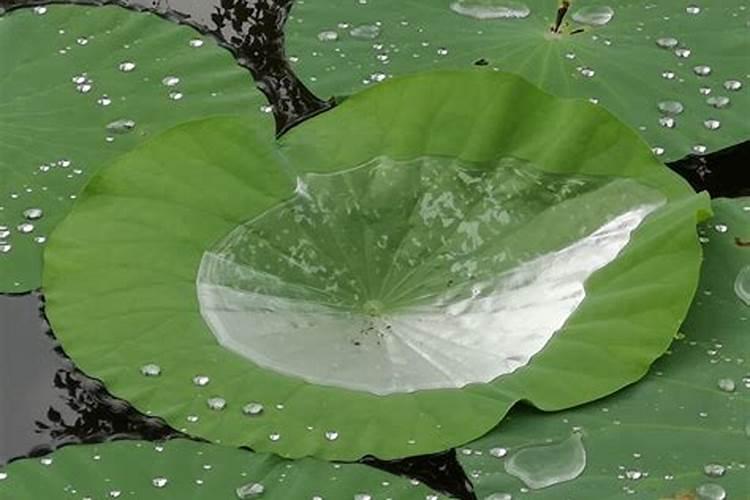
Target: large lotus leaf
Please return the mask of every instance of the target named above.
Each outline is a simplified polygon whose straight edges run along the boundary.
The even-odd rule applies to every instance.
[[[150,14],[133,12],[117,7],[52,6],[14,11],[0,18],[0,191],[0,291],[21,292],[41,286],[41,253],[47,236],[68,211],[85,183],[103,164],[164,130],[185,121],[217,114],[244,113],[265,124],[270,138],[274,128],[269,114],[259,111],[264,97],[256,90],[249,74],[237,65],[229,53],[189,28],[178,26]]]
[[[530,498],[548,499],[583,498],[612,499],[625,498],[648,499],[745,498],[748,491],[747,463],[750,458],[750,406],[747,362],[750,357],[750,345],[747,338],[750,249],[739,244],[750,240],[750,198],[733,200],[721,199],[714,201],[715,218],[703,226],[705,259],[698,293],[680,333],[665,356],[654,365],[646,378],[634,386],[601,401],[559,413],[545,414],[525,408],[515,411],[493,432],[468,445],[459,452],[460,460],[472,478],[480,498],[504,492],[515,495],[525,484],[507,473],[507,469],[535,483],[574,477],[586,461],[585,469],[577,479],[524,494]],[[582,436],[585,459],[571,446],[555,447],[576,432]],[[553,447],[551,454],[539,456],[551,443]],[[529,457],[538,459],[532,466],[528,462]]]
[[[243,119],[213,119],[180,126],[116,161],[87,187],[72,212],[55,233],[45,254],[47,313],[65,349],[85,372],[103,379],[114,393],[192,434],[294,457],[309,455],[351,460],[367,454],[390,458],[442,450],[475,438],[492,428],[518,399],[550,411],[598,398],[638,379],[666,348],[689,306],[697,281],[701,253],[694,226],[708,202],[660,164],[638,137],[601,108],[584,102],[552,98],[514,75],[477,72],[440,72],[400,79],[353,96],[340,106],[303,124],[275,146]]]
[[[119,441],[98,445],[68,446],[43,458],[19,460],[0,470],[0,500],[71,498],[202,499],[349,499],[360,500],[390,498],[422,500],[442,498],[422,485],[363,465],[353,464],[332,464],[312,459],[289,461],[269,454],[255,454],[247,451],[180,439],[159,444],[137,441]]]
[[[714,151],[748,139],[746,116],[750,111],[747,72],[749,10],[744,0],[699,3],[691,7],[684,0],[628,1],[580,0],[572,3],[562,35],[551,35],[559,0],[384,0],[365,2],[346,0],[310,0],[296,3],[286,29],[288,52],[298,74],[321,96],[347,94],[389,77],[436,67],[466,68],[473,64],[485,64],[487,71],[498,70],[516,73],[555,95],[591,98],[638,131],[665,161],[676,160],[688,154]],[[614,12],[606,25],[591,26],[610,18],[607,8]],[[579,28],[585,28],[583,33],[569,34]]]

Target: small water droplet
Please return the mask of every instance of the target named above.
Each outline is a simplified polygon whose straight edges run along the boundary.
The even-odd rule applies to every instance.
[[[704,472],[707,476],[712,477],[721,477],[725,475],[726,469],[723,465],[715,463],[711,463],[704,466]]]
[[[9,253],[12,249],[12,245],[11,244],[4,241],[0,241],[0,253],[5,254]]]
[[[372,496],[370,494],[364,493],[357,493],[359,494],[355,494],[353,498],[355,500],[373,500]]]
[[[380,34],[380,29],[378,26],[369,24],[363,24],[355,27],[350,30],[350,35],[355,38],[367,40],[371,40],[377,38]]]
[[[242,407],[242,411],[245,415],[252,416],[257,416],[263,413],[265,407],[261,404],[256,402],[250,402]]]
[[[45,457],[40,459],[40,463],[43,465],[48,466],[52,464],[53,462],[53,458],[51,457]]]
[[[168,483],[168,479],[164,477],[157,477],[152,479],[152,485],[157,488],[164,488]]]
[[[506,448],[500,447],[495,447],[491,449],[490,448],[489,453],[490,455],[496,458],[502,458],[506,456],[508,451]]]
[[[684,106],[681,102],[677,101],[662,101],[657,104],[658,109],[662,112],[666,114],[675,115],[681,114],[684,110]]]
[[[688,58],[691,54],[691,50],[688,48],[683,47],[675,49],[674,53],[677,57],[682,58]]]
[[[336,31],[330,30],[325,30],[318,33],[317,36],[318,40],[325,42],[331,42],[339,40],[339,35]]]
[[[710,75],[712,73],[712,69],[710,66],[704,65],[698,65],[693,68],[694,73],[697,75],[702,77]]]
[[[661,77],[668,80],[673,80],[675,77],[676,76],[674,72],[672,71],[663,71]]]
[[[194,423],[198,422],[199,418],[197,415],[188,415],[186,418],[187,421],[191,423]]]
[[[30,223],[22,223],[17,226],[17,230],[21,233],[26,234],[31,233],[34,229],[34,225]]]
[[[83,46],[87,45],[89,41],[87,37],[79,37],[76,39],[76,43],[81,46]]]
[[[528,17],[531,12],[528,6],[521,2],[506,0],[456,0],[450,4],[450,9],[454,12],[458,14],[482,20],[493,19],[520,19]]]
[[[43,6],[38,6],[33,9],[33,10],[36,15],[43,15],[47,13],[47,8]]]
[[[28,208],[30,209],[26,209],[23,213],[23,216],[28,220],[36,220],[40,219],[43,215],[43,210],[40,208]]]
[[[7,479],[8,475],[6,472],[0,472],[0,481]]]
[[[716,130],[720,128],[721,124],[719,120],[715,119],[708,119],[703,122],[705,127],[706,128],[710,130]]]
[[[733,91],[737,91],[741,89],[742,87],[742,83],[738,80],[726,80],[723,85],[726,90]]]
[[[498,492],[496,493],[492,493],[491,495],[484,497],[484,500],[512,500],[512,495],[509,493],[502,492]]]
[[[195,375],[192,380],[194,385],[201,386],[205,386],[210,382],[210,378],[208,376],[204,375]]]
[[[184,95],[179,91],[175,90],[171,91],[170,91],[168,95],[171,100],[180,100],[182,99]]]
[[[529,488],[536,489],[543,488],[574,479],[584,471],[586,464],[586,453],[580,433],[574,433],[567,439],[559,443],[532,446],[518,451],[505,461],[505,470],[525,483]]]
[[[97,99],[97,104],[98,104],[105,107],[110,105],[112,101],[111,100],[106,94],[103,95]]]
[[[244,500],[261,496],[265,492],[265,487],[260,483],[249,483],[236,488],[236,495],[238,499]]]
[[[136,68],[136,64],[130,61],[122,61],[118,66],[119,70],[123,72],[131,72]]]
[[[717,224],[713,226],[715,230],[720,233],[726,233],[728,230],[728,226],[725,224]]]
[[[677,39],[673,37],[663,37],[656,39],[656,43],[659,47],[667,49],[672,49],[676,47],[680,43]]]
[[[692,152],[699,155],[705,154],[707,150],[706,146],[701,144],[697,144],[697,145],[692,146]]]
[[[581,67],[579,71],[581,75],[587,78],[591,78],[591,77],[595,76],[595,71],[592,69],[588,67]]]
[[[564,57],[567,59],[572,60],[576,58],[576,54],[572,52],[567,52]]]
[[[625,470],[624,477],[630,480],[639,480],[643,478],[643,474],[640,470],[634,469]]]
[[[695,15],[699,14],[701,12],[701,8],[696,5],[692,4],[686,7],[686,11],[688,14]]]
[[[193,48],[199,48],[203,46],[204,44],[204,40],[196,38],[197,39],[191,39],[189,42],[189,46]]]
[[[750,265],[746,265],[741,269],[736,278],[734,285],[735,295],[748,306],[750,306]],[[746,386],[750,387],[750,383],[746,383]],[[750,382],[750,377],[747,381]]]
[[[381,72],[377,72],[370,75],[370,80],[374,82],[381,82],[387,78],[386,74]]]
[[[151,377],[155,377],[161,375],[161,369],[159,365],[151,363],[142,366],[140,369],[141,374],[145,376]]]
[[[663,127],[672,129],[676,126],[676,122],[674,118],[670,116],[664,116],[659,118],[659,124]]]
[[[110,498],[119,498],[121,495],[121,491],[119,490],[112,490],[108,492]]]
[[[164,86],[171,87],[175,86],[180,83],[180,78],[175,76],[171,75],[167,76],[162,79],[162,83]]]
[[[724,108],[730,104],[730,98],[726,96],[711,96],[706,99],[706,103],[711,106],[715,108],[720,109]]]
[[[614,16],[615,12],[610,6],[588,6],[580,9],[573,13],[572,18],[577,23],[595,26],[602,26],[608,24]]]
[[[697,487],[695,491],[698,496],[699,500],[722,500],[726,499],[726,492],[722,486],[718,484],[714,483],[706,483]]]
[[[270,434],[269,433],[268,439],[274,442],[275,442],[279,440],[281,436],[280,435],[278,432],[274,432]]]
[[[657,156],[661,156],[665,153],[665,149],[661,147],[657,146],[656,146],[652,148],[652,152]]]
[[[118,134],[125,134],[132,131],[136,125],[135,121],[131,119],[121,119],[110,122],[106,126],[106,130],[113,133]]]
[[[46,242],[47,240],[48,239],[44,236],[40,236],[42,235],[34,237],[34,241],[39,244],[42,244]]]
[[[448,54],[448,49],[443,47],[437,49],[437,54],[441,56],[444,56]]]
[[[329,441],[333,441],[337,439],[338,439],[339,435],[338,432],[334,431],[329,431],[325,432],[325,438]]]
[[[216,411],[220,411],[225,408],[227,404],[225,399],[220,397],[212,397],[207,400],[207,406],[212,410]]]

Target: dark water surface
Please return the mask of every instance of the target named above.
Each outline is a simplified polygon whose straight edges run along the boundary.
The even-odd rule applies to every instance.
[[[56,341],[44,314],[44,299],[41,293],[0,295],[0,461],[0,465],[16,458],[41,455],[66,444],[129,438],[160,440],[182,435],[157,418],[142,415],[125,402],[108,393],[101,382],[88,377],[77,369]],[[294,74],[285,58],[283,28],[294,0],[127,0],[99,2],[83,0],[65,2],[97,5],[113,3],[140,10],[151,10],[169,19],[196,27],[200,32],[211,34],[234,55],[238,62],[249,70],[273,107],[279,134],[309,117],[331,108],[335,103],[312,94]],[[707,189],[712,196],[750,196],[750,176],[743,171],[750,162],[750,141],[710,155],[688,157],[668,166],[687,179],[696,190]],[[415,478],[436,489],[463,499],[475,499],[470,482],[456,459],[454,450],[437,454],[386,462],[367,457],[361,462],[395,473]],[[9,9],[51,3],[37,0],[0,0],[0,7]],[[33,35],[22,43],[33,43]]]

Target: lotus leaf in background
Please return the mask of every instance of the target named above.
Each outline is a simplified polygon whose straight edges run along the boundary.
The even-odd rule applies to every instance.
[[[692,153],[699,154],[715,151],[748,139],[746,117],[750,111],[750,94],[747,67],[750,39],[747,34],[750,10],[744,0],[699,3],[695,6],[681,0],[574,1],[561,34],[550,34],[559,2],[555,0],[390,0],[370,2],[343,0],[311,0],[295,4],[286,28],[287,52],[298,75],[321,97],[348,94],[392,76],[436,68],[466,68],[479,63],[487,71],[499,70],[519,74],[548,92],[560,96],[593,99],[640,133],[664,162],[676,160]]]
[[[646,378],[634,386],[601,401],[559,413],[545,414],[526,408],[518,408],[494,431],[459,450],[459,459],[472,478],[480,498],[502,491],[514,495],[526,484],[508,474],[508,470],[536,484],[541,478],[553,482],[571,478],[585,468],[576,480],[525,493],[530,498],[546,499],[577,498],[619,499],[625,496],[638,499],[738,498],[747,492],[747,474],[750,403],[747,364],[750,354],[747,337],[750,312],[747,304],[750,288],[750,249],[739,244],[750,241],[750,198],[733,200],[719,199],[714,201],[715,217],[702,227],[705,258],[698,293],[681,331],[667,354],[654,365]],[[567,440],[575,433],[581,434],[585,458],[571,446],[554,449],[550,455],[525,464],[526,455]]]
[[[597,105],[549,96],[515,75],[470,71],[431,73],[395,80],[351,97],[340,106],[303,124],[275,144],[248,119],[215,118],[182,125],[120,158],[89,184],[70,215],[55,231],[45,255],[46,312],[61,343],[82,370],[103,380],[114,394],[192,434],[216,441],[294,457],[309,455],[348,461],[368,454],[390,459],[444,450],[476,438],[491,429],[521,398],[544,410],[558,410],[599,398],[639,379],[668,346],[688,308],[697,283],[701,255],[695,221],[707,214],[708,201],[658,162],[638,136]]]
[[[42,458],[19,460],[0,470],[0,500],[50,498],[116,498],[179,499],[196,498],[229,499],[346,499],[391,498],[418,500],[447,498],[434,493],[421,484],[359,464],[332,464],[312,459],[289,461],[275,456],[181,439],[160,443],[133,441],[119,441],[96,445],[68,446]]]
[[[178,26],[155,16],[114,7],[47,6],[13,11],[0,18],[0,47],[3,79],[0,88],[0,269],[0,292],[23,292],[41,286],[41,256],[45,241],[56,224],[66,215],[82,187],[102,165],[153,136],[184,121],[224,113],[245,113],[248,118],[265,124],[270,138],[273,130],[272,116],[259,110],[265,99],[255,88],[248,72],[237,66],[231,54],[189,28]]]

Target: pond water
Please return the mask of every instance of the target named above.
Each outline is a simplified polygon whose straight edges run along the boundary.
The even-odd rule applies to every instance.
[[[157,418],[140,414],[127,403],[109,394],[101,383],[82,374],[67,357],[56,341],[44,314],[43,290],[31,293],[0,296],[0,465],[17,458],[42,455],[64,444],[130,438],[160,440],[182,435]],[[77,0],[71,3],[95,5],[113,3],[140,10],[146,9],[172,20],[190,25],[217,38],[253,76],[272,106],[278,131],[282,133],[307,118],[331,108],[336,103],[325,96],[315,96],[295,75],[285,58],[283,27],[293,5],[293,0],[258,0],[247,2],[227,0],[127,0],[100,2]],[[740,167],[750,162],[750,141],[710,155],[694,155],[670,165],[697,189],[707,189],[714,196],[736,196],[747,193]],[[451,450],[445,453],[385,462],[371,458],[362,459],[363,463],[421,480],[429,486],[461,498],[474,498],[470,483]],[[0,7],[5,10],[45,4],[36,0],[0,0]],[[606,23],[611,16],[606,12],[587,13],[591,24]],[[463,14],[470,2],[455,2],[454,10]],[[361,29],[361,36],[367,36],[367,30]]]

